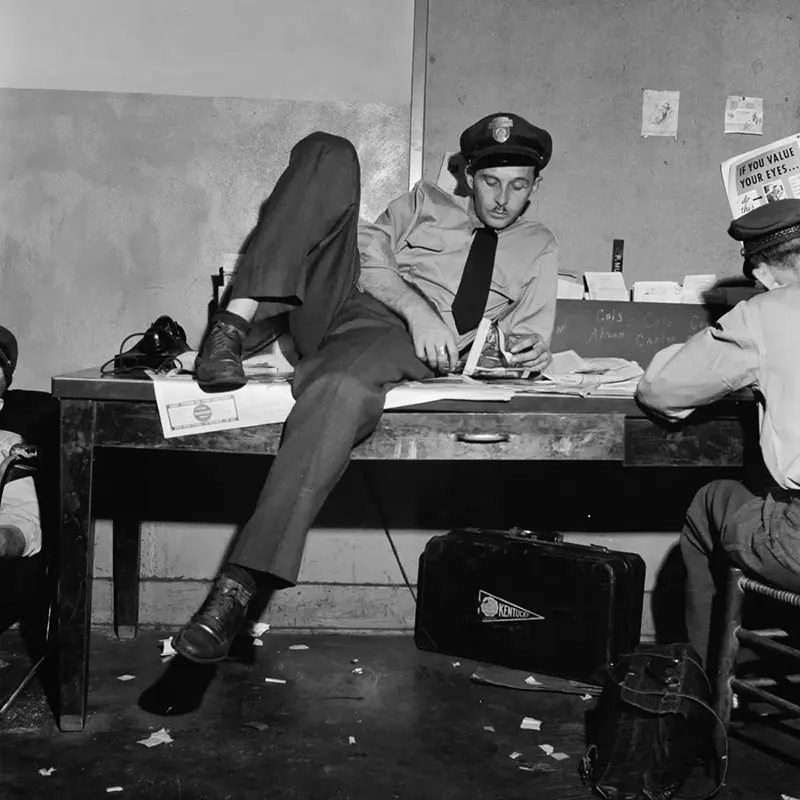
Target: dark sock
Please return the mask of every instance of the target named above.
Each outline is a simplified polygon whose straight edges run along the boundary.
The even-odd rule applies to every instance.
[[[239,315],[227,310],[220,310],[214,316],[214,321],[224,322],[235,327],[245,335],[249,333],[251,327],[249,322]]]
[[[277,590],[285,588],[291,584],[266,572],[249,568],[229,562],[221,568],[221,574],[225,575],[239,583],[252,593],[264,597]]]
[[[258,580],[257,576],[263,573],[240,566],[236,564],[227,563],[222,568],[221,573],[242,585],[252,594],[256,594],[258,587]]]

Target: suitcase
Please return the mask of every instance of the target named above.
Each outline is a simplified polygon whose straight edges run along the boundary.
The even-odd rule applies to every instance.
[[[639,642],[642,612],[645,566],[640,555],[563,542],[561,535],[513,529],[507,531],[464,529],[433,537],[426,545],[419,562],[415,641],[418,648],[600,685],[603,668],[620,653],[632,651]]]

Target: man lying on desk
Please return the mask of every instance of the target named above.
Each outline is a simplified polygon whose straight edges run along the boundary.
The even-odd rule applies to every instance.
[[[38,500],[34,480],[31,475],[6,483],[0,501],[0,557],[34,556],[41,548],[41,531]],[[8,329],[0,326],[0,410],[3,406],[3,395],[10,384],[17,363],[18,349],[16,338]],[[22,443],[22,437],[17,433],[0,429],[0,461],[9,456],[12,446]]]
[[[252,516],[244,526],[205,603],[175,637],[174,648],[188,659],[207,663],[223,659],[244,620],[246,607],[253,596],[295,584],[308,529],[347,465],[352,447],[376,429],[387,389],[401,381],[426,379],[451,370],[484,314],[498,320],[505,333],[517,337],[515,363],[540,371],[550,360],[548,345],[554,321],[557,280],[557,244],[549,229],[524,215],[553,151],[550,134],[512,113],[498,113],[482,119],[464,131],[459,142],[467,167],[471,198],[455,197],[424,181],[390,204],[374,224],[359,226],[360,170],[355,148],[347,140],[318,131],[294,145],[288,166],[267,201],[239,264],[228,307],[216,315],[196,361],[197,382],[208,392],[235,389],[246,383],[241,358],[266,340],[259,322],[284,317],[300,356],[291,385],[296,402],[286,422],[282,442]]]
[[[681,548],[687,571],[686,621],[690,642],[707,664],[712,604],[720,571],[728,562],[771,584],[796,592],[800,591],[800,329],[800,200],[788,199],[761,206],[731,223],[728,234],[743,243],[744,272],[770,290],[738,304],[713,327],[700,332],[683,345],[673,345],[657,353],[638,386],[637,397],[642,403],[668,419],[679,420],[690,414],[694,407],[713,402],[729,392],[748,386],[758,391],[762,405],[760,443],[764,461],[779,488],[762,499],[734,480],[716,480],[699,491],[688,509],[681,537]]]

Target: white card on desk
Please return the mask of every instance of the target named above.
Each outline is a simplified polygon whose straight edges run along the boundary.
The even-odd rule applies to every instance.
[[[713,290],[717,282],[717,278],[716,274],[696,274],[684,276],[681,294],[681,302],[686,303],[702,304],[709,301],[714,293]]]
[[[627,301],[629,298],[622,273],[618,272],[585,272],[584,275],[588,290],[588,299],[593,300],[600,300]]]
[[[633,284],[632,290],[633,294],[632,299],[636,302],[650,302],[681,303],[681,287],[679,283],[675,281],[638,281]]]
[[[582,284],[578,282],[559,277],[557,283],[557,299],[583,299],[584,295],[584,288]]]

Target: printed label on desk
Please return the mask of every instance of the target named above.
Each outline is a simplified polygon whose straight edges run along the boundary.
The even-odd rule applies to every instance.
[[[191,399],[179,402],[166,403],[166,410],[169,423],[172,430],[185,430],[238,421],[239,417],[235,396],[230,394],[198,399]]]

